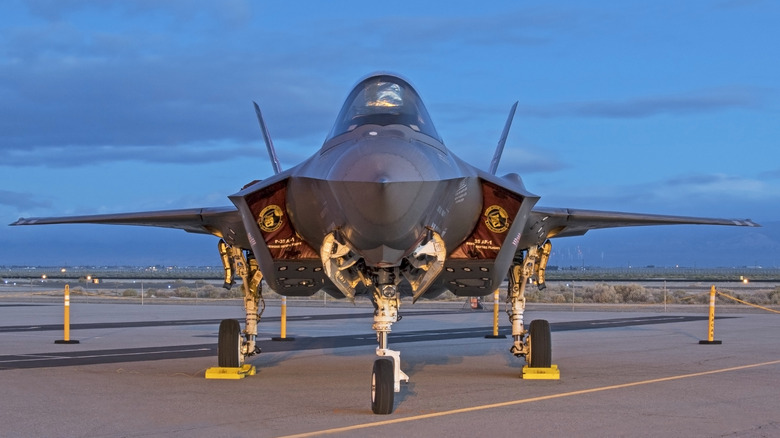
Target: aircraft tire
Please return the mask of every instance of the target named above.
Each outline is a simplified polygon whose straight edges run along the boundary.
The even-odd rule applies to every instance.
[[[221,321],[218,334],[218,367],[240,367],[241,344],[242,342],[240,331],[240,326],[238,321],[233,319],[226,319]]]
[[[542,368],[548,368],[552,365],[551,342],[551,332],[548,320],[533,320],[530,325],[529,332],[530,354],[528,365],[533,368],[537,367]]]
[[[394,365],[392,359],[380,358],[375,361],[373,366],[371,392],[371,401],[372,411],[376,414],[384,415],[392,413],[394,405]]]

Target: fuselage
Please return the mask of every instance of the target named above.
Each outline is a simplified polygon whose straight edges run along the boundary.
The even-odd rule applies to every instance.
[[[469,235],[479,217],[482,200],[475,174],[445,149],[442,144],[403,125],[365,125],[349,133],[330,140],[316,157],[302,165],[288,186],[287,202],[290,218],[299,234],[314,248],[318,247],[326,234],[338,230],[352,248],[365,259],[366,264],[374,266],[396,266],[419,245],[429,229],[441,234],[447,248],[455,248]]]

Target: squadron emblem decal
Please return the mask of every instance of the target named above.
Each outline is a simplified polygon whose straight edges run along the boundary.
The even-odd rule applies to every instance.
[[[492,205],[486,209],[484,213],[485,219],[485,223],[489,230],[496,233],[503,233],[507,231],[509,227],[509,217],[505,209],[497,205]]]
[[[262,231],[267,232],[273,232],[280,228],[283,223],[283,210],[278,205],[269,205],[262,210],[258,218],[257,222]]]

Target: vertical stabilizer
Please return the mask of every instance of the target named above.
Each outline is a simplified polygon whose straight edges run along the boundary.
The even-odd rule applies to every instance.
[[[271,139],[260,109],[256,102],[253,103],[255,110],[261,129],[264,141],[266,145],[271,161],[275,174],[281,173],[281,168]]]
[[[495,176],[498,166],[511,125],[513,119],[519,102],[515,102],[511,109],[503,130],[501,137],[499,141],[493,158],[491,162],[489,172]]]

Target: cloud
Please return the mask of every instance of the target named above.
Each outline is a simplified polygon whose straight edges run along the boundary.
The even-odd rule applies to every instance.
[[[505,148],[499,167],[499,171],[504,171],[522,174],[547,173],[555,172],[566,169],[568,165],[560,160],[555,154],[548,154],[538,150],[532,150],[517,148]]]
[[[777,170],[772,170],[763,172],[759,174],[759,177],[766,179],[780,179],[780,169],[775,169]]]
[[[611,101],[607,100],[564,103],[532,106],[526,105],[518,107],[518,112],[524,116],[548,118],[559,117],[612,118],[642,118],[663,115],[685,115],[706,113],[736,109],[755,109],[762,104],[761,93],[756,89],[745,87],[735,87],[674,94],[663,96],[655,96],[637,97],[632,99]]]
[[[572,186],[571,183],[557,184],[555,180],[545,180],[543,184],[528,184],[530,190],[543,196],[540,205],[563,207],[664,214],[716,217],[750,218],[761,222],[776,219],[776,206],[780,201],[780,187],[769,184],[764,181],[748,177],[723,174],[696,174],[626,185],[611,185],[604,183],[589,183],[585,181],[580,185]]]
[[[356,21],[351,24],[353,33],[368,36],[357,43],[387,47],[400,46],[408,50],[430,50],[430,46],[439,46],[443,45],[455,47],[470,46],[533,46],[551,43],[556,32],[568,31],[578,26],[581,17],[574,12],[548,11],[540,9],[524,8],[523,10],[505,11],[501,14],[488,14],[480,16],[454,17],[443,15],[438,10],[436,14],[420,16],[391,15],[373,19]],[[340,27],[338,32],[344,32],[344,28]]]
[[[39,201],[32,195],[28,193],[17,192],[0,189],[0,205],[14,208],[19,211],[43,207],[46,208],[53,206],[50,201]]]
[[[737,198],[762,199],[775,196],[766,184],[762,181],[741,176],[721,174],[698,174],[668,179],[663,182],[664,189],[670,189],[674,191],[663,193],[672,194],[676,196],[702,196],[722,198],[732,197]]]
[[[152,0],[137,0],[130,2],[108,2],[97,0],[25,0],[25,4],[29,12],[34,16],[50,21],[60,21],[85,12],[98,12],[102,14],[111,14],[127,18],[137,16],[148,17],[152,15],[164,15],[176,21],[191,21],[200,16],[209,16],[227,24],[235,25],[244,22],[251,13],[251,8],[248,0],[225,0],[218,3],[207,0],[167,0],[163,2]]]
[[[0,149],[0,162],[7,166],[24,167],[66,168],[70,167],[91,166],[109,162],[128,161],[151,163],[195,164],[225,162],[239,157],[246,158],[254,157],[267,158],[265,148],[261,146],[261,139],[250,145],[217,142],[195,143],[167,146],[82,146],[78,145],[49,147],[45,148],[35,147],[28,149]]]
[[[741,209],[748,203],[759,205],[776,202],[780,196],[777,188],[771,186],[760,180],[749,177],[717,173],[715,174],[698,174],[673,177],[663,180],[633,185],[616,189],[631,193],[632,197],[624,198],[622,202],[647,203],[652,203],[676,210],[684,210],[704,206],[723,208],[727,210],[735,210],[728,206],[739,205]]]
[[[32,148],[112,147],[136,147],[163,148],[194,143],[257,141],[259,133],[251,101],[256,99],[263,109],[274,139],[302,139],[314,135],[324,137],[338,109],[342,89],[315,75],[283,67],[279,59],[300,54],[268,52],[259,57],[252,45],[225,47],[231,41],[268,40],[267,32],[261,28],[248,31],[249,38],[227,38],[222,34],[240,31],[225,24],[219,31],[201,32],[201,24],[177,24],[185,28],[180,32],[155,28],[155,20],[149,17],[149,25],[107,18],[113,13],[139,18],[160,13],[175,17],[199,7],[188,2],[165,2],[162,12],[157,11],[159,2],[132,2],[127,6],[104,6],[105,2],[76,1],[60,2],[33,1],[28,6],[50,21],[31,20],[0,27],[0,96],[4,103],[0,108],[0,145],[5,153],[12,149],[24,155]],[[85,9],[96,22],[83,24],[73,16]],[[114,30],[102,24],[104,19],[117,25]],[[197,39],[215,37],[208,44]],[[212,13],[223,6],[204,8]],[[244,2],[234,2],[238,12]]]
[[[246,140],[256,138],[258,130],[250,101],[261,97],[270,126],[278,137],[294,137],[310,133],[317,128],[321,132],[330,126],[331,109],[318,104],[316,88],[310,96],[302,95],[298,89],[304,85],[293,78],[280,82],[280,78],[256,76],[251,72],[259,70],[259,66],[228,59],[214,66],[205,55],[192,56],[182,55],[172,59],[72,60],[65,59],[33,61],[24,65],[5,66],[0,72],[6,86],[0,85],[0,92],[7,97],[0,113],[0,128],[4,133],[4,147],[57,146],[70,144],[91,145],[146,145],[229,139]],[[287,123],[270,123],[287,119]]]

